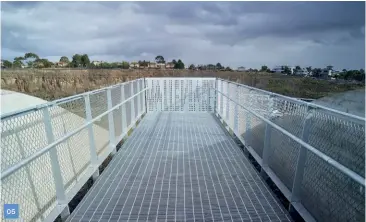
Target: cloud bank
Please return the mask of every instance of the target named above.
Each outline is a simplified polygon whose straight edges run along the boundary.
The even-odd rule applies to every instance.
[[[338,69],[364,68],[365,64],[365,2],[360,2],[2,2],[1,15],[1,39],[2,59],[12,59],[27,52],[33,52],[52,61],[58,61],[61,56],[65,55],[69,57],[77,53],[87,53],[92,60],[120,61],[125,60],[153,60],[155,56],[161,54],[168,60],[180,58],[187,64],[203,64],[220,62],[233,68],[240,66],[259,68],[263,63],[271,67],[277,65],[294,65],[324,67],[331,64]]]

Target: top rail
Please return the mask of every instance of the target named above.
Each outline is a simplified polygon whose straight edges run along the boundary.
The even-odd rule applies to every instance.
[[[224,96],[248,112],[257,117],[274,128],[278,130],[295,141],[299,144],[315,154],[322,159],[341,171],[342,172],[354,180],[358,183],[364,186],[365,186],[365,178],[364,178],[360,176],[356,173],[339,163],[335,160],[318,150],[316,148],[305,142],[301,139],[295,136],[289,132],[271,121],[240,104],[236,101],[232,99],[227,95],[223,93],[218,90],[214,89],[216,91]]]
[[[242,84],[223,79],[219,78],[217,79],[220,80],[233,84],[237,85],[256,91],[270,95],[279,97],[292,102],[305,105],[309,107],[321,109],[337,114],[342,116],[351,118],[355,120],[359,123],[365,124],[366,119],[362,117],[358,116],[348,113],[334,109],[320,105],[309,102],[304,101],[300,99],[294,98],[271,92]]]
[[[59,144],[63,142],[67,139],[76,134],[87,127],[95,122],[102,117],[117,109],[122,105],[130,101],[140,94],[146,91],[148,89],[146,88],[144,89],[127,99],[121,103],[106,111],[81,126],[74,130],[57,140],[51,143],[45,147],[41,149],[32,155],[24,159],[8,169],[1,173],[1,180],[5,179],[6,178],[10,175],[29,163],[36,159],[38,157],[45,153]]]
[[[46,107],[54,106],[55,105],[59,105],[65,102],[69,102],[83,97],[84,96],[89,94],[90,95],[105,91],[105,90],[110,89],[116,88],[116,87],[128,84],[136,81],[141,80],[141,78],[139,79],[131,80],[131,81],[118,84],[112,86],[106,87],[99,89],[94,90],[67,97],[44,103],[44,104],[37,105],[11,112],[5,113],[0,113],[0,120],[4,120],[8,118],[25,114],[34,111],[40,110]]]

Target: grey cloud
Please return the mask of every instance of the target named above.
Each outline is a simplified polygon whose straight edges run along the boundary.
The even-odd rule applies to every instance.
[[[201,63],[205,61],[224,61],[229,65],[257,66],[264,63],[269,65],[277,63],[299,63],[303,64],[314,63],[313,66],[329,63],[329,58],[344,66],[354,66],[363,67],[365,59],[364,51],[365,43],[364,38],[365,2],[4,2],[1,9],[2,15],[2,58],[9,58],[30,51],[38,53],[41,57],[55,57],[65,55],[71,56],[76,53],[87,53],[97,59],[101,55],[119,58],[138,58],[142,53],[153,54],[162,54],[170,59],[179,57],[188,62]],[[317,54],[313,56],[307,56],[305,60],[294,60],[294,53]],[[328,58],[323,58],[326,52],[330,52]],[[336,51],[344,54],[330,55]],[[245,59],[249,53],[251,59]],[[276,55],[275,58],[264,55]]]

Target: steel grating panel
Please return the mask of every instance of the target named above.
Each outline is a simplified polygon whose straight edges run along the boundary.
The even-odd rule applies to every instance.
[[[120,151],[116,155],[110,164],[69,218],[68,221],[290,221],[288,214],[279,203],[230,136],[226,133],[212,114],[205,113],[158,112],[147,114]]]

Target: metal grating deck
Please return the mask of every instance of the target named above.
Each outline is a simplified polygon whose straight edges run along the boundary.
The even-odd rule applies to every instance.
[[[280,204],[231,137],[230,137],[211,113],[158,112],[147,114],[121,149],[115,156],[107,168],[101,175],[91,189],[68,219],[68,221],[291,221],[288,213]]]

